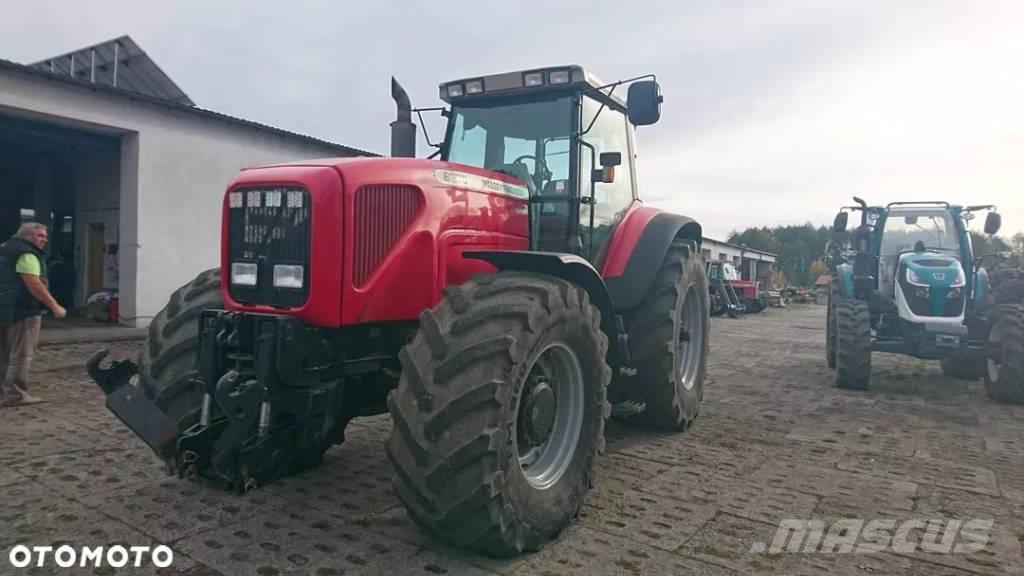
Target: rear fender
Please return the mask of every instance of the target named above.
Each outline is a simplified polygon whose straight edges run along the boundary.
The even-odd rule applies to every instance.
[[[618,370],[621,360],[618,349],[619,334],[614,307],[608,288],[601,276],[591,264],[580,256],[564,253],[519,251],[465,251],[462,257],[483,260],[503,271],[525,271],[546,274],[560,278],[579,286],[588,293],[591,303],[597,307],[601,315],[601,327],[609,339],[608,354],[608,361],[614,372]]]
[[[616,232],[605,269],[605,281],[615,309],[620,310],[631,308],[641,303],[654,280],[673,241],[677,239],[689,240],[694,254],[701,255],[702,229],[699,223],[685,216],[657,211],[651,218],[626,220]],[[617,262],[625,262],[624,266],[612,266]],[[636,210],[654,210],[644,207]],[[639,234],[636,227],[643,227]]]

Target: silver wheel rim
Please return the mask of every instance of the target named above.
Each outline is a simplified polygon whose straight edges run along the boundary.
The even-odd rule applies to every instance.
[[[987,369],[990,382],[997,382],[1001,364],[1000,360],[992,358],[987,358]],[[990,344],[1001,344],[1001,326],[997,323],[991,328],[988,340]]]
[[[696,382],[700,369],[701,355],[705,336],[703,319],[697,290],[696,286],[691,286],[687,291],[681,309],[681,314],[677,339],[678,374],[682,385],[685,390],[691,390]]]
[[[581,433],[583,418],[584,395],[583,372],[576,354],[565,344],[558,342],[549,345],[538,354],[528,374],[516,413],[516,443],[520,468],[527,482],[536,489],[545,490],[556,484],[568,468],[573,458]],[[531,416],[523,411],[531,411],[529,396],[534,386],[542,381],[549,387],[554,397],[553,422],[545,438],[538,442],[536,438],[531,441],[524,427],[524,418]]]

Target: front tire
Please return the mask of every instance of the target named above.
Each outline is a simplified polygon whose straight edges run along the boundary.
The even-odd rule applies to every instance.
[[[868,303],[855,299],[851,300],[841,299],[837,304],[835,309],[836,359],[835,382],[839,388],[855,390],[867,390],[870,384],[871,370],[871,339],[870,312]]]
[[[203,272],[191,281],[174,292],[166,305],[151,322],[148,329],[148,336],[138,357],[139,379],[145,395],[151,400],[183,430],[198,422],[203,400],[204,390],[195,384],[194,378],[197,374],[196,360],[199,343],[199,324],[201,312],[207,309],[219,309],[224,307],[220,291],[220,269],[211,269]]]
[[[985,376],[985,385],[988,396],[998,402],[1014,404],[1024,404],[1024,305],[1000,305],[993,313],[994,322],[989,335],[989,342],[1001,351],[1001,360],[988,359]]]
[[[403,371],[398,388],[387,398],[394,425],[385,449],[395,471],[394,490],[418,526],[451,544],[494,556],[507,557],[538,550],[562,531],[579,511],[592,480],[594,461],[603,443],[604,420],[609,410],[605,392],[612,373],[605,360],[608,342],[600,327],[600,315],[583,289],[553,276],[519,272],[503,272],[475,277],[464,285],[448,287],[440,304],[420,314],[420,328],[414,340],[400,352]]]
[[[630,352],[636,371],[635,375],[624,380],[625,389],[635,392],[646,405],[645,411],[629,419],[630,423],[660,430],[685,431],[698,416],[703,393],[710,336],[708,281],[703,263],[689,242],[676,240],[670,247],[659,271],[645,298],[629,318]]]

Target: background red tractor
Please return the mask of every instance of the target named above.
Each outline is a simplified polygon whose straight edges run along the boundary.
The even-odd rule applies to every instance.
[[[454,544],[501,556],[539,548],[576,516],[590,483],[608,415],[657,429],[683,431],[696,419],[703,393],[709,332],[707,282],[701,255],[701,226],[692,219],[642,205],[637,194],[632,128],[657,122],[662,99],[655,79],[630,80],[626,99],[579,67],[567,66],[470,78],[440,85],[448,125],[438,160],[415,159],[415,132],[409,98],[396,82],[391,83],[399,114],[392,126],[392,158],[318,160],[242,170],[223,194],[222,263],[176,291],[154,321],[137,366],[126,360],[101,369],[102,350],[90,362],[90,373],[107,395],[107,406],[180,475],[211,478],[240,493],[317,464],[328,447],[342,442],[350,419],[389,412],[394,423],[386,454],[394,466],[394,489],[418,525]]]
[[[710,283],[711,301],[711,315],[727,314],[731,317],[745,313],[757,313],[763,311],[768,306],[767,297],[761,290],[759,281],[744,280],[731,263],[717,260],[707,262],[707,275]]]

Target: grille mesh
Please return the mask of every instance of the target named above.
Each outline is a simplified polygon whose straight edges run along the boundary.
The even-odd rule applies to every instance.
[[[422,196],[418,188],[407,185],[377,184],[360,187],[355,193],[354,226],[353,283],[357,288],[364,285],[380,263],[413,222],[421,208]]]

